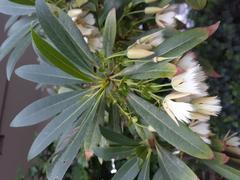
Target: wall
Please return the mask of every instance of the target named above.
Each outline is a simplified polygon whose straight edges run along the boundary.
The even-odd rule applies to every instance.
[[[0,158],[0,180],[15,180],[17,176],[19,170],[26,172],[30,165],[27,161],[27,153],[33,140],[35,136],[35,132],[39,129],[40,126],[37,126],[25,128],[13,128],[9,127],[10,122],[19,111],[34,100],[40,98],[41,92],[35,90],[35,85],[19,78],[14,75],[10,82],[7,81],[5,71],[6,59],[0,63],[0,133],[2,141],[2,146]],[[18,65],[28,64],[34,62],[35,58],[33,52],[31,48],[29,48],[23,57]],[[6,37],[4,31],[4,25],[7,19],[7,17],[0,14],[0,45]],[[1,141],[0,144],[1,147]]]

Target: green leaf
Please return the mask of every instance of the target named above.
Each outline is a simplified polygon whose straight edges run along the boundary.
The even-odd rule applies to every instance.
[[[71,124],[86,110],[91,106],[95,100],[96,100],[94,95],[90,98],[86,98],[86,96],[82,96],[77,103],[74,104],[69,107],[60,114],[53,119],[51,121],[40,133],[37,137],[32,145],[28,155],[28,159],[30,160],[37,156],[40,153],[50,144],[58,138],[64,132],[66,127],[68,127],[70,123]]]
[[[147,63],[142,63],[136,64],[132,66],[125,68],[121,74],[126,76],[130,76],[133,79],[145,80],[148,79],[165,78],[169,78],[173,77],[176,73],[176,66],[170,63],[164,63],[166,62],[161,63],[157,63],[149,62]]]
[[[103,11],[102,13],[101,11],[101,15],[99,19],[99,23],[101,26],[104,22],[110,10],[112,10],[114,7],[118,12],[123,9],[124,6],[131,2],[131,0],[105,0],[104,3],[103,8],[104,6]]]
[[[95,118],[96,120],[91,124],[90,125],[87,133],[86,136],[84,143],[84,149],[87,150],[92,150],[98,146],[99,142],[100,142],[102,137],[100,131],[99,124],[102,124],[104,122],[105,110],[105,103],[103,99],[100,104]]]
[[[215,24],[208,27],[191,29],[192,30],[185,30],[187,31],[177,33],[171,37],[166,40],[157,47],[155,48],[155,52],[154,56],[162,57],[166,58],[170,58],[174,59],[174,58],[182,56],[185,53],[204,41],[217,30],[219,26],[219,22]]]
[[[7,0],[1,0],[0,5],[0,13],[3,13],[9,15],[29,15],[35,12],[35,8],[32,6],[28,6],[24,5],[11,2]]]
[[[239,180],[240,178],[240,171],[229,166],[228,165],[220,164],[216,161],[203,161],[203,163],[213,170],[217,172],[219,174],[227,179],[232,180]]]
[[[159,159],[159,164],[164,177],[164,180],[197,180],[199,179],[189,167],[182,161],[177,157],[176,156],[171,154],[161,147],[157,147],[157,151]]]
[[[94,153],[99,157],[100,157],[105,160],[118,159],[116,160],[120,159],[124,159],[130,156],[134,153],[134,147],[129,147],[119,146],[115,146],[117,147],[112,147],[98,148],[94,148]]]
[[[193,9],[197,9],[198,10],[202,9],[206,6],[207,2],[207,0],[185,0]]]
[[[81,33],[69,16],[64,13],[58,9],[54,9],[55,13],[58,15],[59,19],[56,18],[45,3],[44,0],[37,0],[36,5],[36,12],[41,26],[48,37],[63,55],[71,61],[71,63],[75,65],[78,69],[84,73],[93,72],[93,64],[96,60],[95,56],[91,53]],[[91,73],[88,74],[91,75]]]
[[[131,159],[126,162],[118,171],[114,176],[112,179],[113,180],[134,180],[135,176],[136,177],[140,170],[139,165],[139,159],[136,157],[135,157]]]
[[[29,33],[30,27],[30,22],[27,23],[17,29],[14,33],[15,34],[11,34],[1,45],[0,50],[0,61],[16,46],[21,39]]]
[[[152,104],[145,100],[131,93],[130,93],[127,98],[128,101],[131,106],[135,111],[142,119],[145,123],[151,125],[163,139],[177,148],[195,157],[202,159],[209,159],[213,158],[213,153],[209,147],[201,140],[199,136],[192,132],[189,128],[182,124],[178,126],[166,113],[162,111]]]
[[[161,168],[159,168],[155,174],[154,173],[153,180],[164,180],[164,178]]]
[[[123,135],[110,130],[111,129],[103,128],[105,127],[100,127],[100,131],[103,136],[108,140],[115,143],[128,146],[135,146],[139,145],[139,142],[129,138]]]
[[[73,76],[88,82],[93,80],[89,77],[89,76],[83,73],[79,70],[63,55],[54,48],[46,41],[39,36],[36,32],[32,31],[32,38],[36,47],[41,55],[43,56],[45,60],[57,67],[63,71]]]
[[[146,158],[142,168],[138,176],[138,180],[150,180],[150,162],[151,156],[150,155],[146,157],[148,158]]]
[[[78,120],[79,124],[77,127],[77,132],[75,136],[71,139],[68,145],[65,150],[61,153],[59,155],[51,165],[48,170],[48,171],[47,175],[48,179],[62,179],[67,170],[73,161],[79,150],[84,141],[84,138],[86,134],[88,128],[91,123],[93,123],[98,107],[101,96],[99,96],[95,103],[90,107],[88,111],[83,114]]]
[[[31,43],[31,37],[30,33],[28,34],[24,37],[17,43],[15,48],[14,49],[11,53],[8,60],[7,65],[7,79],[10,80],[12,73],[14,70],[14,68],[16,64],[19,59],[24,53],[27,48]]]
[[[35,4],[35,0],[9,0],[9,1],[20,4],[25,5],[34,6]]]
[[[106,20],[104,29],[103,34],[103,45],[106,58],[107,57],[111,55],[114,46],[116,35],[117,28],[116,15],[116,10],[114,9],[112,9],[109,13]]]
[[[59,69],[56,68],[49,65],[26,65],[19,68],[15,71],[18,76],[24,79],[41,84],[46,85],[66,85],[77,84],[79,85],[83,83],[80,79],[74,77],[68,74],[67,74]]]
[[[50,118],[76,102],[84,95],[87,93],[84,91],[77,91],[75,92],[69,92],[57,95],[49,96],[38,100],[34,102],[26,107],[19,113],[18,113],[14,119],[11,124],[11,127],[20,127],[33,125],[41,122],[49,118]]]

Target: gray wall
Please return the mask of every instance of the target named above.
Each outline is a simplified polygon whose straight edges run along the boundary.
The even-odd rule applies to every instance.
[[[34,100],[40,98],[41,92],[35,90],[35,85],[27,81],[23,80],[19,78],[14,75],[10,82],[7,81],[5,71],[6,59],[0,63],[0,133],[2,141],[2,149],[0,149],[3,152],[0,156],[0,180],[15,180],[19,170],[26,172],[30,165],[27,161],[27,153],[32,142],[39,127],[39,126],[30,127],[26,128],[10,128],[9,125],[11,121],[18,112],[24,107],[30,103]],[[30,47],[23,57],[18,65],[27,64],[34,62],[35,58],[33,52]],[[4,30],[4,25],[7,19],[7,17],[0,14],[0,45],[6,37]],[[1,141],[0,144],[1,147]]]

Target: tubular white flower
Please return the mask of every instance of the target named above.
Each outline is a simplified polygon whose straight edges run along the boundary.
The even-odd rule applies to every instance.
[[[211,134],[210,128],[210,124],[208,122],[204,122],[194,121],[196,122],[192,122],[189,126],[189,127],[191,130],[199,135],[200,135],[201,138],[205,143],[210,144],[211,144],[211,140],[209,138],[212,133]]]
[[[205,96],[208,94],[207,91],[208,87],[204,82],[206,78],[206,77],[199,64],[196,66],[186,70],[185,72],[173,77],[171,82],[173,89],[174,89],[179,92],[187,93],[195,95]]]
[[[155,20],[156,22],[159,27],[175,27],[176,25],[176,20],[175,16],[177,15],[175,11],[175,7],[174,6],[170,6],[168,5],[164,7],[163,6],[162,10],[157,13],[156,12]]]
[[[229,132],[224,138],[224,141],[227,146],[238,147],[240,147],[240,137],[237,136],[237,133],[231,134],[233,135],[228,136]]]
[[[176,99],[181,98],[188,95],[189,94],[179,93],[172,93],[168,95],[167,95],[164,100],[163,103],[163,107],[170,117],[178,124],[178,121],[188,123],[190,123],[190,121],[192,118],[192,112],[196,111],[195,110],[191,103],[181,102],[175,101]]]
[[[213,97],[203,97],[197,98],[192,100],[191,102],[199,114],[200,113],[204,115],[215,116],[217,116],[219,114],[222,108],[220,104],[220,100],[215,96]]]
[[[192,52],[187,53],[185,56],[184,56],[178,61],[177,66],[181,68],[186,71],[187,70],[194,67],[198,66],[198,64],[196,60],[196,55]]]
[[[81,9],[73,9],[68,11],[68,14],[72,19],[75,23],[78,28],[81,32],[84,37],[85,41],[87,42],[89,46],[91,51],[94,52],[99,51],[103,46],[102,37],[98,28],[93,25],[97,22],[96,21],[93,14],[86,12],[88,11],[84,11]]]

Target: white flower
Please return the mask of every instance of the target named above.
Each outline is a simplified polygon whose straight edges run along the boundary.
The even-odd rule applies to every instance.
[[[192,100],[191,102],[195,108],[197,112],[203,114],[203,115],[216,116],[219,114],[222,108],[220,104],[220,100],[215,96],[213,97],[203,97],[197,98]]]
[[[228,134],[224,137],[224,141],[227,146],[238,147],[240,147],[240,137],[237,136],[237,133],[235,133],[229,136],[229,133],[231,132],[227,133]]]
[[[89,46],[91,51],[94,52],[99,51],[103,46],[103,39],[98,28],[94,26],[96,22],[96,21],[93,14],[87,12],[80,9],[73,9],[68,11],[68,14],[72,19],[75,23],[78,28],[81,32],[84,37],[85,40]]]
[[[93,52],[100,51],[103,47],[103,37],[102,37],[100,32],[96,27],[95,29],[91,35],[87,36],[87,42],[89,46],[91,51]]]
[[[199,64],[197,66],[187,69],[186,71],[172,78],[171,84],[172,84],[173,89],[179,92],[187,93],[195,95],[205,96],[208,94],[207,91],[208,87],[204,82],[206,78],[206,77]]]
[[[178,61],[176,65],[181,73],[172,78],[172,85],[173,89],[179,92],[188,93],[195,96],[196,97],[200,97],[208,95],[207,90],[208,90],[208,86],[207,85],[204,81],[205,81],[207,77],[206,76],[200,65],[199,65],[195,59],[196,57],[194,53],[188,53]]]
[[[209,123],[208,122],[204,122],[194,121],[196,122],[192,122],[189,126],[189,127],[191,130],[199,135],[200,135],[201,138],[205,143],[210,144],[211,144],[211,140],[209,138],[210,135],[212,134],[209,127],[210,127]]]
[[[167,6],[165,6],[162,11],[161,11],[157,13],[156,14],[155,20],[158,26],[161,27],[165,28],[166,27],[175,27],[176,25],[176,20],[175,16],[177,15],[175,11],[175,8]]]
[[[163,105],[163,107],[170,117],[178,124],[178,121],[182,122],[189,123],[192,118],[192,112],[196,111],[192,105],[192,104],[185,102],[181,102],[175,101],[178,99],[188,95],[189,94],[179,93],[172,93],[168,95],[164,98]]]

